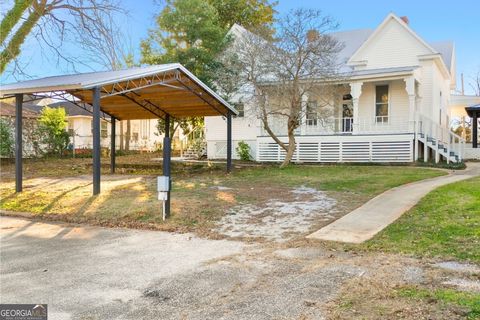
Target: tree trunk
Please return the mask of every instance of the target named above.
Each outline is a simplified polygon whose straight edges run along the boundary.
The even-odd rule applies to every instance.
[[[124,149],[124,129],[123,125],[124,121],[120,121],[120,151],[123,151]]]
[[[4,44],[3,43],[11,31],[21,18],[25,10],[32,4],[33,0],[18,0],[14,2],[14,7],[8,11],[2,20],[0,26],[0,43]]]
[[[286,166],[290,163],[294,153],[296,149],[295,137],[294,132],[295,128],[289,127],[288,130],[288,137],[289,141],[288,148],[285,158],[283,162],[280,166],[280,168],[284,168]]]
[[[45,7],[40,8],[35,8],[24,21],[11,38],[7,45],[5,45],[3,50],[0,54],[0,75],[4,72],[8,63],[15,59],[20,53],[20,48],[24,42],[27,36],[32,30],[44,13]]]
[[[126,136],[125,139],[125,151],[129,151],[130,149],[131,131],[131,124],[130,120],[127,120]]]

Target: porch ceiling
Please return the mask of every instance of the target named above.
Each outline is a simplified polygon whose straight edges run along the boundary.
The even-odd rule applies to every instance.
[[[0,97],[8,97],[17,94],[44,94],[55,99],[69,100],[77,105],[93,103],[93,88],[99,87],[101,92],[100,105],[101,111],[120,120],[137,119],[164,118],[167,114],[175,118],[182,118],[196,116],[204,116],[227,115],[228,113],[237,114],[236,110],[180,64],[168,64],[162,65],[107,72],[98,72],[51,77],[5,85],[0,89]]]

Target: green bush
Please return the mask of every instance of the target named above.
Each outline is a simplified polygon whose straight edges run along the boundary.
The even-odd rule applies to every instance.
[[[6,120],[2,119],[0,119],[0,156],[3,157],[11,157],[13,153],[13,146],[14,142],[11,128],[9,124]]]
[[[244,141],[240,141],[237,146],[236,149],[237,154],[241,160],[246,161],[252,160],[251,159],[250,150],[250,146],[245,142]]]
[[[68,146],[70,141],[70,136],[66,130],[67,122],[65,108],[52,108],[45,106],[42,110],[39,120],[38,133],[40,144],[45,147],[44,153],[61,156]]]

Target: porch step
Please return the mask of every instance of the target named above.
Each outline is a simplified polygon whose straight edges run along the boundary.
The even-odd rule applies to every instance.
[[[455,162],[459,162],[459,155],[457,154],[453,151],[448,152],[448,146],[445,142],[441,141],[438,141],[434,138],[424,134],[419,134],[419,141],[425,144],[431,149],[434,151],[437,151],[437,143],[438,145],[438,151],[440,155],[446,158],[449,158],[449,160]]]

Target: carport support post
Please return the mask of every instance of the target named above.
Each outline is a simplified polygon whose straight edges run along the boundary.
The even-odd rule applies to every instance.
[[[474,111],[472,117],[473,115],[472,124],[472,147],[474,148],[478,148],[478,111]]]
[[[227,173],[230,173],[232,169],[232,115],[230,111],[228,111],[227,116]]]
[[[15,130],[15,168],[16,188],[16,192],[22,192],[23,186],[22,188],[23,172],[22,159],[23,155],[22,148],[22,124],[23,94],[15,94],[16,102],[16,107]]]
[[[171,152],[170,129],[170,115],[166,113],[165,118],[164,138],[163,143],[163,175],[169,177],[169,190],[167,193],[167,199],[165,203],[165,210],[164,215],[167,219],[170,215],[170,196],[171,192],[170,191],[172,183],[171,182],[171,171],[170,167],[171,161]]]
[[[114,174],[115,172],[115,153],[116,147],[115,149],[116,137],[116,119],[113,117],[111,117],[111,142],[110,161],[110,168],[111,174]]]
[[[96,87],[92,89],[93,99],[93,159],[93,195],[96,195],[100,193],[100,177],[101,171],[100,147],[100,87]]]

